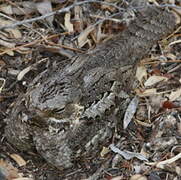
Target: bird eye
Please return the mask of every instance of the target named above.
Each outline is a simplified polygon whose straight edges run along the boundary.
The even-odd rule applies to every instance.
[[[57,113],[60,114],[64,112],[65,111],[65,107],[61,108],[57,108],[53,110],[53,113]]]

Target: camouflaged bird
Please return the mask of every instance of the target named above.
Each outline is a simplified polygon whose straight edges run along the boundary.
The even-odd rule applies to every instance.
[[[8,119],[5,133],[8,140],[10,142],[22,151],[32,150],[34,147],[41,154],[43,158],[53,165],[58,168],[70,168],[78,158],[83,156],[88,157],[94,157],[104,144],[109,143],[117,127],[121,122],[121,113],[128,94],[130,94],[134,79],[133,67],[137,61],[145,56],[149,53],[151,47],[158,41],[173,31],[175,26],[175,17],[167,10],[163,8],[154,6],[147,6],[135,11],[135,17],[125,30],[111,39],[85,54],[79,55],[72,58],[70,63],[66,65],[63,69],[54,71],[46,70],[35,78],[28,89],[26,94],[19,97],[11,112],[11,116]]]

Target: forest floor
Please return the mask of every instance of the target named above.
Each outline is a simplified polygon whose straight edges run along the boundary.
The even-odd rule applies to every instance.
[[[181,3],[179,0],[171,1],[153,0],[152,3],[156,5],[163,5],[163,3],[167,3],[172,6],[171,11],[175,14],[178,26],[172,34],[159,42],[150,50],[150,53],[146,59],[141,59],[137,66],[136,75],[139,85],[133,92],[138,101],[131,100],[136,112],[126,119],[124,123],[130,125],[130,127],[125,127],[125,133],[127,133],[127,137],[133,136],[134,142],[128,142],[130,139],[123,139],[121,145],[126,149],[128,143],[132,150],[130,160],[124,158],[117,152],[119,147],[112,147],[111,150],[107,147],[103,148],[94,164],[90,164],[86,162],[84,167],[78,167],[64,171],[56,169],[43,160],[37,152],[21,152],[11,145],[6,139],[4,135],[5,119],[9,117],[11,112],[10,110],[19,95],[25,93],[28,86],[38,74],[48,68],[53,66],[58,63],[63,63],[69,57],[78,53],[83,53],[101,43],[115,34],[120,33],[125,27],[124,23],[120,19],[121,15],[115,16],[120,7],[125,9],[130,4],[131,0],[126,1],[114,0],[108,0],[97,2],[87,3],[87,1],[59,0],[23,1],[25,0],[1,0],[0,3],[0,140],[0,180],[35,180],[87,179],[90,180],[102,179],[109,180],[161,180],[165,179],[170,180],[177,180],[181,179],[181,72]],[[142,156],[147,158],[148,162],[143,161]],[[141,147],[141,151],[137,152],[137,146]],[[128,105],[127,112],[132,111]],[[131,127],[134,127],[134,131],[130,131]]]

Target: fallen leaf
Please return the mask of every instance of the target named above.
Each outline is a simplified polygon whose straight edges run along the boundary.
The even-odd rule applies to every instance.
[[[10,157],[15,161],[16,161],[17,164],[21,167],[21,166],[25,166],[26,165],[26,161],[20,156],[17,154],[10,154]]]
[[[127,160],[133,159],[134,158],[138,158],[139,160],[148,161],[147,158],[142,155],[143,154],[127,151],[122,151],[118,148],[112,144],[109,146],[111,150],[115,153],[117,153],[122,156]]]
[[[146,97],[151,96],[157,94],[157,89],[155,88],[151,88],[153,89],[146,89],[142,91],[138,89],[135,90],[137,95],[140,97]]]
[[[168,78],[163,76],[159,76],[153,75],[154,76],[150,76],[144,84],[146,87],[151,86],[159,82],[163,81],[167,81],[168,79]]]
[[[157,107],[161,107],[161,105],[165,100],[165,98],[160,94],[156,95],[154,95],[149,97],[149,101],[151,106],[159,108]]]
[[[158,168],[164,169],[164,166],[168,164],[170,164],[180,159],[181,159],[181,153],[180,153],[175,156],[169,159],[163,161],[157,162],[152,162],[150,163],[146,162],[147,165],[156,166]]]
[[[144,176],[140,174],[136,174],[132,176],[131,176],[130,180],[147,180],[146,176]]]
[[[171,92],[170,97],[169,95],[169,100],[172,101],[174,101],[178,99],[181,95],[181,88],[179,89],[178,89],[175,91]]]
[[[140,83],[141,83],[144,77],[147,77],[147,71],[145,67],[146,66],[138,66],[136,72],[136,77]]]
[[[5,53],[10,56],[14,56],[14,51],[13,51],[9,49],[5,49]]]
[[[88,40],[87,36],[91,33],[90,32],[94,30],[94,27],[93,26],[89,26],[82,32],[81,32],[78,38],[78,45],[80,48],[84,46],[88,41]]]
[[[10,5],[4,5],[0,6],[0,11],[1,11],[9,15],[27,15],[32,13],[36,11],[37,11],[36,8],[35,3],[33,2],[28,1],[19,2],[21,3],[21,8],[19,7],[14,7]]]
[[[139,101],[138,97],[135,96],[132,100],[128,106],[124,116],[123,123],[123,128],[126,129],[131,121],[135,113],[138,106]]]
[[[79,6],[75,6],[74,9],[74,18],[72,22],[74,26],[74,31],[79,33],[82,32],[83,28],[83,17],[82,8]]]
[[[111,178],[111,180],[122,180],[123,178],[123,176],[118,176]]]
[[[100,153],[101,157],[103,157],[109,152],[110,152],[109,148],[105,147],[103,147]]]
[[[25,177],[22,177],[13,179],[11,180],[33,180],[35,179]]]
[[[12,6],[10,5],[4,5],[0,7],[0,11],[1,11],[6,14],[12,15],[13,13]]]
[[[15,43],[5,41],[1,39],[0,40],[0,45],[1,45],[8,48],[14,48],[15,47]]]
[[[20,72],[17,77],[17,80],[20,81],[22,80],[25,75],[26,74],[31,70],[32,66],[29,66],[27,67]]]
[[[66,13],[64,18],[65,20],[64,24],[66,28],[68,31],[69,32],[71,33],[74,32],[73,24],[70,22],[70,18],[71,16],[69,12],[67,13]]]
[[[168,101],[164,101],[162,105],[163,108],[167,109],[171,109],[176,108],[176,107],[173,102],[166,100]]]
[[[47,0],[44,0],[44,1],[36,3],[36,7],[40,14],[43,15],[44,15],[48,13],[52,12],[52,6],[51,1]],[[51,25],[53,24],[54,16],[50,16],[46,18],[47,22],[49,22],[50,26]]]
[[[11,38],[15,38],[18,39],[22,37],[22,35],[20,31],[19,32],[18,28],[8,28],[4,29],[4,30],[9,33]],[[1,26],[4,26],[11,25],[13,22],[9,20],[5,20],[2,18],[0,18],[0,22]]]
[[[5,85],[6,81],[4,78],[0,78],[0,94]]]

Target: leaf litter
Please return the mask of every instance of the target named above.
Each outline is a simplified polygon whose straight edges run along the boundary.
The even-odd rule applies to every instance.
[[[107,146],[103,146],[111,148],[111,151],[106,148],[102,149],[102,154],[89,165],[90,159],[85,159],[85,167],[77,170],[59,172],[40,159],[37,160],[38,156],[35,152],[27,156],[7,145],[5,140],[0,142],[1,156],[6,159],[0,161],[0,169],[5,175],[18,180],[43,179],[79,179],[105,177],[109,174],[110,179],[150,179],[154,176],[163,179],[178,179],[180,175],[180,149],[176,146],[180,144],[181,128],[181,120],[180,116],[181,104],[181,81],[180,70],[181,54],[180,50],[181,28],[179,26],[174,33],[159,42],[159,46],[151,50],[149,58],[142,60],[137,67],[136,76],[139,85],[134,89],[135,97],[125,105],[126,111],[121,128],[122,138],[115,134],[113,138],[118,141],[115,146],[111,143]],[[1,86],[0,103],[0,119],[4,119],[8,108],[15,101],[15,97],[26,90],[26,85],[29,84],[36,75],[46,69],[58,65],[63,66],[66,59],[65,54],[70,57],[74,54],[87,51],[116,33],[124,29],[124,25],[114,17],[108,16],[116,13],[117,8],[113,6],[96,3],[92,5],[88,4],[81,6],[76,6],[61,14],[56,14],[37,21],[29,22],[13,28],[6,28],[0,32],[0,53],[1,57],[0,61],[4,64],[0,70]],[[58,0],[26,1],[18,0],[14,1],[4,0],[0,4],[0,22],[1,26],[14,24],[30,18],[37,18],[67,7],[74,2],[66,0]],[[181,20],[180,9],[173,8],[178,25]],[[106,0],[102,2],[114,3],[115,6],[125,2],[115,0]],[[3,122],[0,121],[0,135],[3,140]],[[95,165],[105,161],[110,160],[107,166],[103,163],[99,172],[99,166]],[[152,3],[158,5],[166,2],[153,0]],[[181,7],[180,1],[176,0],[171,3]],[[39,64],[44,58],[48,58],[47,60]],[[12,86],[17,79],[19,82]],[[92,6],[95,11],[90,11]],[[56,27],[54,31],[51,27]],[[10,72],[19,72],[14,74]],[[4,90],[11,89],[7,92]],[[19,172],[23,173],[22,177]],[[93,170],[96,166],[97,170]]]

